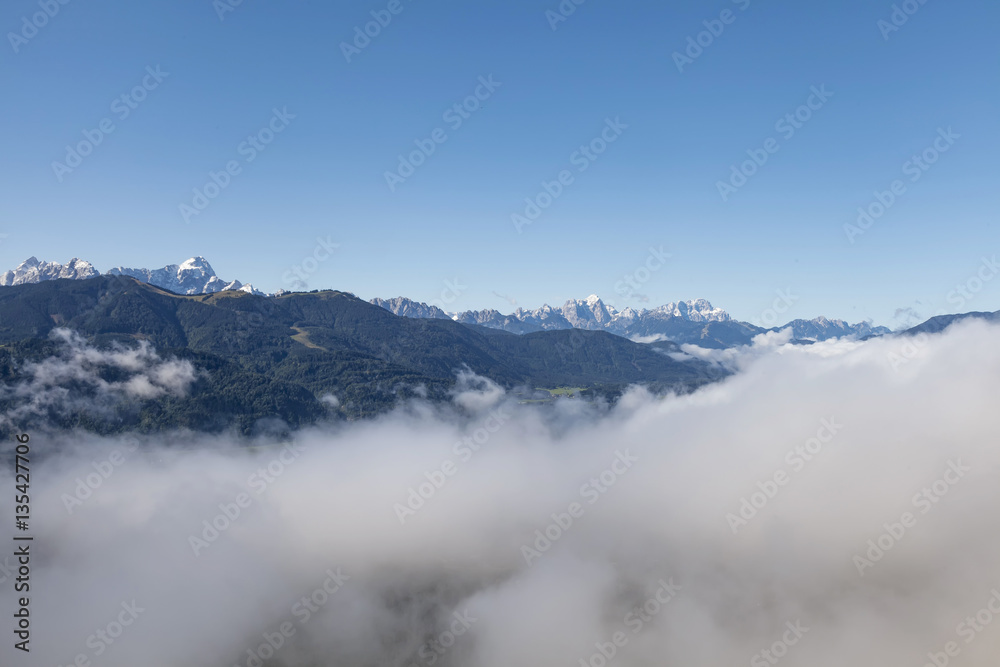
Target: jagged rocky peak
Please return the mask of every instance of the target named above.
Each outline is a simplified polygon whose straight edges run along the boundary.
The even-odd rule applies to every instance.
[[[101,274],[89,263],[78,258],[73,258],[64,265],[54,262],[43,262],[32,256],[23,262],[15,269],[5,272],[0,278],[0,285],[7,286],[39,282],[56,279],[85,279],[95,277]]]
[[[451,319],[450,315],[436,306],[432,306],[425,303],[417,302],[404,297],[398,297],[393,299],[383,299],[377,298],[369,300],[371,303],[390,311],[399,316],[423,319]]]
[[[725,310],[713,306],[708,300],[700,299],[667,303],[651,310],[626,307],[619,311],[595,294],[585,299],[569,300],[560,309],[545,305],[535,310],[519,308],[508,316],[492,309],[449,314],[434,308],[437,314],[430,314],[428,306],[401,297],[389,300],[371,299],[372,303],[401,316],[423,318],[448,316],[461,323],[478,325],[520,334],[549,330],[581,329],[600,330],[624,336],[644,338],[657,337],[697,344],[703,344],[702,329],[711,326],[717,327],[712,336],[723,346],[748,344],[753,336],[766,329],[733,320]],[[851,325],[842,321],[820,317],[812,321],[796,320],[784,326],[792,327],[796,339],[824,340],[832,337],[878,335],[889,332],[883,327],[873,327],[866,323]]]
[[[264,294],[249,284],[244,284],[237,280],[228,282],[218,277],[210,264],[204,257],[195,256],[178,265],[174,264],[155,270],[118,267],[108,270],[107,275],[125,275],[157,286],[179,294],[193,295],[235,290],[243,291],[254,294]]]
[[[244,284],[237,280],[229,282],[220,279],[204,257],[196,256],[178,265],[171,265],[155,270],[118,267],[109,270],[105,275],[124,275],[177,293],[189,295],[211,293],[228,290],[238,290],[260,295],[264,294],[249,284]],[[54,262],[43,262],[32,256],[13,269],[0,276],[0,286],[10,286],[56,279],[86,279],[98,277],[101,273],[88,262],[75,257],[64,265]]]

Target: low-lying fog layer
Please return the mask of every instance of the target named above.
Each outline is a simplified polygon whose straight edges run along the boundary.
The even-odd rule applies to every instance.
[[[292,442],[246,449],[218,437],[187,440],[196,450],[75,435],[63,437],[66,454],[32,469],[31,654],[14,651],[13,546],[1,551],[2,665],[200,666],[267,665],[546,667],[775,665],[997,665],[1000,658],[1000,409],[1000,329],[972,321],[936,337],[788,346],[774,336],[715,360],[740,370],[732,377],[692,396],[658,399],[636,390],[611,409],[568,399],[553,407],[519,406],[490,384],[469,377],[447,410],[416,403],[374,422],[301,432]],[[1,539],[11,545],[14,481],[5,471],[0,479]]]

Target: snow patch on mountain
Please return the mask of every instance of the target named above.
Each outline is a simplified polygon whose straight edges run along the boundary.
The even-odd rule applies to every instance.
[[[568,300],[560,309],[547,305],[534,310],[518,309],[508,316],[492,309],[449,314],[439,309],[401,297],[392,300],[374,299],[369,301],[399,315],[409,317],[447,317],[463,323],[499,328],[520,333],[534,331],[576,328],[595,330],[604,330],[622,334],[639,320],[658,320],[677,318],[692,322],[727,322],[731,320],[729,314],[703,299],[670,303],[655,309],[637,311],[629,306],[620,311],[606,303],[597,295],[592,295],[582,300]]]
[[[450,318],[461,323],[482,326],[520,334],[552,330],[581,329],[605,331],[645,342],[676,341],[721,348],[748,343],[752,337],[769,330],[734,320],[724,309],[716,308],[706,299],[672,302],[653,309],[634,310],[631,306],[618,311],[594,294],[582,300],[570,300],[558,308],[546,305],[534,310],[519,308],[508,316],[492,309],[451,314],[432,306],[401,297],[392,300],[372,299],[372,303],[401,316],[423,318]],[[852,325],[847,322],[820,317],[813,320],[796,320],[774,330],[790,328],[792,337],[799,340],[822,340],[847,336],[861,337],[889,333],[888,329],[864,323]]]
[[[461,323],[523,334],[541,331],[576,329],[604,331],[642,341],[670,341],[723,349],[736,345],[748,344],[752,337],[769,330],[732,319],[728,313],[704,299],[673,302],[651,309],[636,310],[631,307],[618,310],[593,293],[585,299],[567,301],[560,308],[546,305],[534,310],[519,308],[508,316],[494,309],[450,313],[436,306],[401,297],[390,299],[371,299],[371,303],[403,317],[430,319],[451,319]],[[178,294],[195,295],[237,290],[260,296],[279,296],[288,292],[282,289],[274,295],[268,295],[248,284],[220,279],[204,256],[195,256],[178,265],[169,265],[156,270],[119,267],[109,270],[106,275],[128,276]],[[10,286],[56,279],[88,279],[102,275],[88,262],[75,257],[64,265],[31,257],[0,277],[0,286]],[[818,341],[843,337],[861,338],[889,333],[889,329],[863,322],[853,325],[841,320],[819,317],[812,320],[795,320],[770,331],[790,329],[795,340]]]
[[[405,317],[423,319],[452,319],[452,316],[447,313],[440,308],[423,303],[419,303],[403,297],[399,297],[392,299],[384,299],[376,298],[371,300],[370,303],[377,305],[397,315]]]
[[[264,295],[262,291],[257,290],[250,284],[244,284],[237,280],[227,282],[218,277],[209,263],[204,257],[199,256],[191,258],[179,265],[171,265],[155,270],[118,267],[109,270],[106,275],[125,275],[170,291],[178,294],[191,295],[214,293],[225,291],[242,291],[258,295]]]
[[[231,290],[236,290],[258,295],[265,295],[250,284],[244,284],[237,280],[227,282],[218,277],[206,259],[200,256],[191,258],[179,265],[171,265],[155,270],[118,267],[108,270],[105,275],[125,275],[179,294],[190,295],[203,294]],[[0,286],[11,286],[57,279],[73,279],[80,280],[98,277],[101,273],[88,262],[74,258],[64,265],[54,262],[43,262],[31,256],[14,269],[6,272],[0,278]]]
[[[14,269],[6,272],[0,278],[0,285],[7,286],[34,283],[56,279],[84,279],[96,277],[101,274],[89,263],[78,258],[73,258],[65,265],[52,262],[43,262],[32,256],[23,262]]]

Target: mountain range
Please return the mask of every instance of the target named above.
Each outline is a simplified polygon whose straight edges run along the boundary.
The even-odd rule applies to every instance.
[[[492,310],[447,313],[439,308],[400,297],[393,299],[373,299],[369,301],[400,316],[433,319],[447,319],[521,334],[543,331],[578,329],[605,331],[643,342],[667,340],[682,344],[692,344],[710,348],[725,348],[749,344],[755,335],[791,328],[794,340],[817,341],[848,336],[862,338],[890,333],[889,328],[872,326],[868,323],[850,324],[842,320],[832,320],[822,317],[811,320],[795,320],[779,327],[765,328],[732,319],[728,313],[703,299],[670,303],[654,309],[635,310],[629,307],[619,311],[594,294],[584,300],[569,300],[559,309],[547,305],[535,310],[519,309],[508,315]]]
[[[206,259],[200,256],[191,258],[179,265],[170,265],[155,270],[118,267],[110,269],[105,275],[125,275],[179,294],[192,295],[237,290],[259,295],[264,295],[251,284],[244,284],[239,281],[225,281],[219,278]],[[43,262],[32,256],[13,269],[0,276],[0,286],[11,286],[36,283],[56,279],[90,279],[102,274],[90,263],[76,257],[63,265],[53,262]]]
[[[553,308],[514,312],[505,326],[538,327],[536,331],[511,332],[478,323],[475,315],[447,316],[402,298],[376,305],[335,290],[262,295],[250,289],[221,289],[208,293],[181,294],[146,282],[160,279],[185,290],[221,283],[209,268],[192,261],[157,272],[138,271],[139,279],[120,271],[100,276],[89,264],[76,260],[63,267],[37,262],[24,264],[7,282],[20,279],[22,284],[0,287],[0,438],[15,429],[76,428],[104,433],[172,429],[214,432],[231,428],[243,434],[295,428],[325,420],[363,418],[389,410],[408,397],[447,401],[469,372],[498,384],[523,400],[544,402],[561,393],[613,400],[631,385],[643,385],[655,392],[685,392],[727,376],[727,371],[694,355],[683,354],[678,341],[646,332],[668,326],[690,340],[721,346],[737,345],[759,328],[736,322],[704,301],[624,315],[594,297]],[[903,334],[933,333],[965,317],[1000,321],[1000,312],[939,316]],[[793,324],[804,334],[818,336],[843,329],[843,323],[824,320]],[[615,329],[648,338],[640,342],[611,332]]]
[[[520,335],[445,319],[406,319],[341,291],[321,291],[267,297],[233,289],[204,295],[180,295],[125,275],[102,275],[86,280],[57,279],[0,288],[0,437],[10,428],[80,428],[102,432],[187,428],[198,431],[233,429],[249,435],[269,420],[294,428],[325,419],[366,417],[387,410],[410,396],[446,400],[464,371],[483,377],[529,400],[551,400],[551,392],[567,388],[580,395],[612,399],[634,383],[657,391],[687,391],[725,376],[725,372],[703,361],[674,354],[673,344],[645,345],[602,331],[544,331]]]
[[[753,337],[761,333],[791,328],[794,340],[816,341],[847,336],[862,338],[890,333],[889,329],[865,323],[851,324],[845,321],[821,317],[810,320],[795,320],[779,327],[765,328],[732,319],[728,313],[703,299],[673,302],[653,309],[636,310],[630,307],[619,310],[605,303],[595,294],[583,300],[569,300],[560,309],[547,305],[534,310],[518,309],[507,316],[495,310],[486,310],[449,313],[440,308],[403,297],[392,299],[371,299],[371,303],[402,317],[421,319],[441,319],[519,334],[576,329],[607,332],[642,342],[665,341],[718,349],[750,344]],[[103,275],[123,275],[183,295],[209,294],[236,290],[260,296],[282,296],[286,290],[267,295],[248,284],[220,279],[206,259],[198,255],[178,265],[171,265],[155,270],[118,267],[110,269]],[[0,276],[0,286],[10,286],[34,283],[55,279],[89,279],[102,275],[88,262],[75,258],[64,265],[40,261],[33,256],[16,268]]]

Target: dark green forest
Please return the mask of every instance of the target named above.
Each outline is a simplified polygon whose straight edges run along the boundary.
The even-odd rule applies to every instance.
[[[656,349],[608,333],[574,330],[519,335],[449,321],[402,318],[344,292],[322,291],[265,297],[235,291],[184,297],[127,277],[105,276],[87,280],[58,280],[0,288],[0,408],[5,416],[4,429],[79,428],[104,433],[182,428],[211,432],[232,429],[247,435],[265,429],[293,429],[325,419],[360,419],[378,414],[411,397],[445,400],[462,368],[488,378],[507,389],[580,388],[583,396],[615,397],[631,384],[643,384],[656,391],[686,391],[720,378],[720,372],[701,362],[674,360]],[[103,350],[134,348],[146,340],[162,359],[188,360],[199,373],[185,394],[145,399],[121,396],[110,402],[85,381],[70,381],[63,388],[68,399],[39,404],[31,392],[39,362],[68,356],[67,344],[51,335],[54,329],[68,329],[81,335],[88,346]],[[127,372],[119,367],[94,368],[105,382],[127,381]]]

